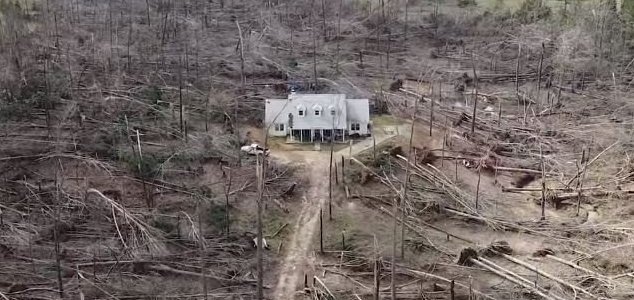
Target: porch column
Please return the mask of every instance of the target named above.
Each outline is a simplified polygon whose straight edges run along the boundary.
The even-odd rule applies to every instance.
[[[311,144],[314,140],[314,129],[310,129],[310,137],[311,139],[310,138]]]
[[[320,133],[321,143],[323,143],[323,129],[320,129]]]
[[[300,129],[300,142],[303,143],[304,142],[303,139],[303,129]]]

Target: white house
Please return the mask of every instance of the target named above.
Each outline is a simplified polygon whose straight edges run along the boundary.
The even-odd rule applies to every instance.
[[[366,136],[370,134],[369,104],[367,99],[347,99],[344,94],[294,94],[289,95],[287,99],[267,99],[265,103],[265,125],[268,129],[269,136],[289,137],[290,141],[301,142],[330,142],[331,135],[334,131],[334,142],[344,142],[349,135]]]

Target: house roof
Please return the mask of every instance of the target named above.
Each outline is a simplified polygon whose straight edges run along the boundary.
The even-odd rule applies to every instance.
[[[287,99],[266,99],[265,120],[266,124],[276,123],[274,122],[286,123],[289,114],[292,114],[293,129],[329,129],[334,127],[336,129],[345,129],[349,120],[350,109],[355,110],[352,114],[356,118],[366,116],[366,120],[369,119],[368,99],[346,99],[345,94],[290,94]],[[304,116],[299,116],[299,110],[304,110]],[[330,112],[333,108],[335,111],[334,119]],[[319,111],[319,115],[314,114],[316,110]]]
[[[347,99],[347,120],[350,122],[365,122],[369,121],[369,103],[368,99]]]

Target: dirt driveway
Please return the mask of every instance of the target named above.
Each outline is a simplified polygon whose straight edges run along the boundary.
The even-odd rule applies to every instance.
[[[308,178],[309,187],[303,197],[302,206],[300,213],[293,226],[293,233],[289,240],[285,257],[281,266],[277,285],[274,292],[274,299],[294,299],[302,285],[304,273],[310,278],[315,274],[314,262],[315,258],[312,244],[313,238],[318,230],[320,209],[324,208],[324,217],[327,216],[329,162],[330,156],[326,146],[321,148],[325,151],[273,151],[271,156],[282,161],[297,163],[302,165]],[[353,145],[352,149],[345,148],[335,153],[334,157],[354,155],[372,147],[374,143],[379,144],[407,131],[404,126],[392,133],[383,133],[375,135],[375,140],[369,138]]]
[[[305,164],[310,186],[303,198],[301,211],[293,226],[293,233],[287,247],[286,255],[282,264],[276,289],[274,294],[276,299],[294,299],[301,282],[304,273],[312,276],[314,272],[313,263],[315,258],[312,249],[312,243],[313,237],[318,230],[320,209],[326,206],[328,195],[328,173],[329,167],[328,162],[329,157],[327,152],[311,152],[305,156]]]

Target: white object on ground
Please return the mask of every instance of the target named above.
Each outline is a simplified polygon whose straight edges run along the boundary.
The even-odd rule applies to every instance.
[[[255,143],[254,144],[242,146],[241,149],[241,151],[251,155],[262,155],[260,154],[268,155],[269,153],[269,149],[266,149],[262,147]]]
[[[262,243],[264,247],[264,249],[269,249],[268,245],[265,238],[262,238]],[[254,247],[255,248],[257,248],[257,237],[253,239]]]

